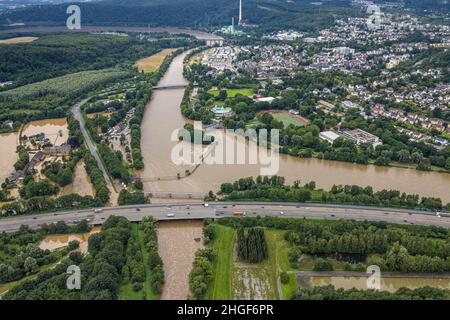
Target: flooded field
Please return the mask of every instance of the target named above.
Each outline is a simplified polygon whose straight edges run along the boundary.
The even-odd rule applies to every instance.
[[[381,290],[385,291],[394,292],[403,287],[413,289],[427,286],[444,289],[450,289],[450,278],[420,278],[410,277],[412,278],[404,277],[381,277]],[[367,277],[331,277],[313,276],[309,278],[312,286],[321,286],[332,285],[337,288],[350,289],[354,288],[361,289],[367,289]]]
[[[42,133],[44,133],[47,138],[49,138],[51,143],[55,145],[61,145],[67,141],[68,137],[68,131],[67,122],[66,118],[60,118],[58,119],[47,119],[43,120],[33,121],[25,125],[22,131],[22,136],[26,136],[28,137]]]
[[[203,247],[203,241],[202,228],[203,224],[201,220],[192,220],[190,221],[165,221],[159,223],[158,232],[158,250],[164,264],[165,278],[165,283],[161,299],[174,299],[179,300],[186,299],[189,293],[189,276],[195,256],[196,251]]]
[[[75,168],[73,180],[71,184],[63,188],[61,192],[62,195],[68,195],[66,194],[76,193],[82,196],[95,196],[95,190],[88,175],[87,174],[84,165],[84,160],[80,160]]]
[[[235,243],[233,255],[232,287],[232,298],[239,300],[268,300],[277,299],[276,292],[274,285],[271,281],[271,267],[267,260],[257,264],[245,263],[239,260],[237,256],[236,243]]]
[[[18,135],[17,133],[9,133],[7,134],[0,134],[0,144],[2,149],[0,159],[0,184],[14,171],[14,163],[18,160],[18,155],[16,154],[16,150]]]
[[[74,234],[52,235],[46,236],[41,242],[38,247],[44,250],[53,250],[63,248],[67,246],[69,242],[75,240],[80,242],[80,251],[83,253],[87,253],[88,245],[88,240],[91,234],[97,233],[101,231],[101,226],[93,227],[91,231],[86,233]]]

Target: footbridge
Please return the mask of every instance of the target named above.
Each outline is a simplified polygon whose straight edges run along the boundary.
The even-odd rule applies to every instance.
[[[169,85],[159,85],[153,86],[154,91],[155,90],[172,89],[182,89],[187,87],[187,84],[171,84]]]

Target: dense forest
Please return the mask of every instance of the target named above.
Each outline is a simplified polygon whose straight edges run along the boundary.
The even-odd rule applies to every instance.
[[[34,279],[22,282],[17,286],[8,291],[2,298],[6,300],[16,300],[35,299],[39,300],[58,299],[68,299],[111,300],[117,298],[117,292],[122,280],[122,272],[127,260],[127,247],[131,231],[131,226],[127,219],[122,217],[111,217],[103,224],[101,233],[93,234],[89,239],[88,247],[90,255],[84,256],[76,252],[72,252],[67,259],[58,264],[52,269],[42,272]],[[68,290],[66,284],[67,279],[69,276],[66,271],[69,265],[79,265],[81,269],[81,273],[83,286],[81,290]]]
[[[160,40],[156,42],[140,41],[134,35],[124,36],[66,33],[66,34],[45,35],[30,43],[0,46],[0,82],[13,81],[14,85],[18,86],[85,70],[97,70],[112,67],[121,63],[132,63],[142,57],[149,56],[163,49],[172,47],[174,43],[171,39]],[[176,45],[188,45],[189,37],[184,43],[176,39]]]
[[[181,4],[179,0],[163,1],[153,1],[135,0],[131,1],[115,0],[102,1],[104,2],[78,4],[82,12],[82,23],[89,25],[116,25],[165,26],[189,27],[207,30],[215,26],[229,25],[233,16],[237,18],[239,1],[205,0],[183,0]],[[335,16],[344,17],[350,13],[358,10],[351,8],[348,1],[323,2],[321,6],[314,5],[307,1],[288,2],[280,0],[276,1],[249,0],[244,2],[245,18],[264,29],[270,29],[293,28],[305,31],[314,31],[334,21]],[[32,7],[10,11],[0,19],[15,21],[42,22],[57,24],[61,25],[65,23],[67,16],[66,11],[67,5],[48,6]],[[181,5],[184,10],[179,10]]]

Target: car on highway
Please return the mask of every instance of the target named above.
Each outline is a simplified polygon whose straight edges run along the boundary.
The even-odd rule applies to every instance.
[[[282,211],[281,210],[280,215],[284,215],[284,212]]]
[[[137,210],[138,212],[142,210],[140,208],[136,208],[136,212]]]
[[[168,213],[167,216],[168,217],[173,217],[176,215],[172,213]]]
[[[208,207],[210,205],[208,203],[204,203],[204,207]]]

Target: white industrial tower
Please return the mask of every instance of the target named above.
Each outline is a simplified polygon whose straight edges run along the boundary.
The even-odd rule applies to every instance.
[[[241,25],[243,21],[243,0],[240,0],[239,5],[239,19],[238,24]]]

